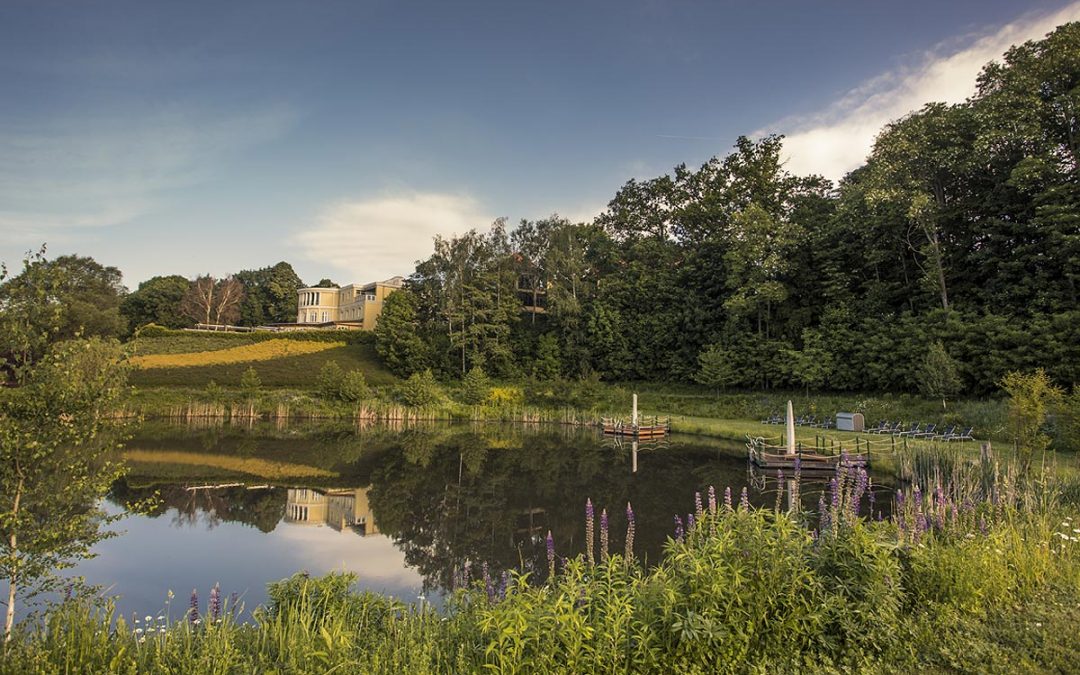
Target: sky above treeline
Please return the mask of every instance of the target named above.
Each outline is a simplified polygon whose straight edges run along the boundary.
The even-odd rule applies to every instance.
[[[24,253],[47,242],[49,256],[74,252],[120,268],[130,289],[155,274],[222,275],[288,260],[305,281],[365,282],[413,272],[414,262],[430,254],[432,237],[487,227],[496,217],[538,219],[557,213],[576,221],[592,220],[627,179],[659,176],[681,162],[693,166],[728,152],[738,135],[785,134],[789,170],[837,179],[862,163],[880,126],[930,101],[960,102],[972,94],[978,69],[1016,43],[1040,38],[1059,24],[1080,18],[1080,3],[1044,0],[682,2],[654,0],[510,2],[306,1],[66,2],[6,0],[0,4],[0,259],[17,268]]]

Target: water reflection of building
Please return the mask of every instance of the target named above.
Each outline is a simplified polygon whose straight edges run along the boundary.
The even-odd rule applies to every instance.
[[[338,531],[351,530],[362,536],[369,534],[378,534],[378,528],[373,516],[367,497],[367,490],[363,488],[349,489],[332,489],[324,491],[307,488],[288,488],[285,522],[304,525],[326,525]]]

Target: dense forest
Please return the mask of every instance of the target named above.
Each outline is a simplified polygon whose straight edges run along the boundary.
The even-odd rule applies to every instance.
[[[915,390],[928,361],[959,376],[951,388],[968,393],[987,393],[1008,370],[1044,367],[1062,385],[1080,381],[1080,210],[1080,116],[1080,24],[1067,24],[1040,41],[1017,46],[982,70],[974,96],[960,105],[929,104],[881,130],[866,163],[835,185],[819,176],[794,176],[783,168],[783,137],[739,138],[733,153],[695,169],[678,165],[671,174],[626,183],[592,224],[573,224],[557,217],[521,224],[510,232],[501,220],[489,230],[436,241],[433,256],[419,263],[407,290],[389,300],[378,331],[385,358],[401,373],[425,367],[458,376],[477,366],[499,376],[696,380],[710,385],[748,387],[801,386],[839,390]]]
[[[1043,368],[1062,386],[1080,381],[1080,165],[1080,24],[1062,25],[1043,40],[1016,46],[981,71],[974,96],[959,105],[931,103],[882,129],[865,164],[835,184],[819,176],[795,176],[784,168],[783,136],[738,139],[732,152],[695,168],[679,165],[670,174],[626,183],[592,223],[572,223],[557,216],[512,227],[504,220],[451,238],[435,238],[433,255],[418,262],[405,290],[389,297],[377,330],[379,354],[400,376],[428,369],[452,379],[478,368],[497,378],[584,378],[697,382],[712,387],[799,387],[845,391],[920,391],[935,396],[989,393],[1007,371]],[[288,263],[238,273],[226,279],[155,276],[128,294],[117,269],[75,255],[48,260],[38,253],[0,291],[7,306],[24,305],[57,335],[127,335],[149,323],[178,328],[200,323],[262,324],[294,321],[300,279]],[[43,278],[52,303],[39,303]]]

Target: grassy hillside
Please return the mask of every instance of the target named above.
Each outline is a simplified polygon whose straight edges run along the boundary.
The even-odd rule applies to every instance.
[[[350,342],[323,342],[277,334],[271,340],[260,334],[225,334],[181,332],[165,335],[139,338],[133,342],[135,371],[131,375],[132,383],[141,386],[183,386],[204,387],[212,380],[222,386],[237,386],[245,369],[255,368],[264,386],[305,388],[315,386],[319,371],[327,361],[336,361],[343,370],[361,369],[370,385],[390,384],[396,379],[381,363],[370,340],[358,341],[351,336],[341,336]]]

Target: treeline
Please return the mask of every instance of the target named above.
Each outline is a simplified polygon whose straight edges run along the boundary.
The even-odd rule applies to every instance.
[[[115,267],[102,265],[90,257],[67,255],[48,260],[43,249],[28,255],[19,274],[0,276],[0,301],[8,308],[21,307],[28,321],[57,338],[70,338],[77,334],[85,336],[124,337],[143,326],[153,324],[168,328],[186,328],[198,323],[231,324],[250,326],[279,322],[295,322],[297,311],[297,290],[305,285],[287,262],[255,270],[245,270],[224,278],[201,276],[191,279],[178,275],[156,276],[140,284],[136,290],[129,292],[123,283],[121,271]],[[332,286],[333,282],[323,279],[319,286]]]
[[[459,377],[476,366],[498,376],[697,380],[713,386],[802,386],[843,390],[935,390],[933,394],[989,392],[1007,371],[1043,367],[1062,385],[1080,381],[1080,183],[1080,23],[1060,26],[1044,40],[1016,46],[981,71],[974,96],[961,105],[930,104],[882,129],[865,164],[835,184],[818,176],[795,176],[783,168],[782,137],[740,138],[730,155],[649,180],[627,182],[593,224],[573,224],[558,217],[522,224],[510,233],[502,220],[489,230],[436,241],[434,255],[419,263],[406,291],[390,296],[378,328],[380,350],[389,365],[402,374],[424,368]]]

